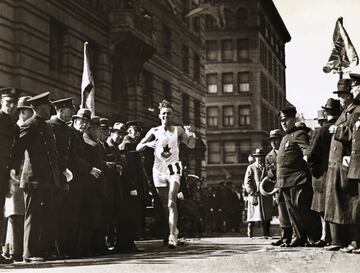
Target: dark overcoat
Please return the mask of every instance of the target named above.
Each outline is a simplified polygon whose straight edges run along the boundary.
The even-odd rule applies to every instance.
[[[359,220],[359,202],[358,183],[354,183],[347,178],[349,169],[343,163],[343,156],[351,156],[351,131],[356,121],[356,117],[360,110],[360,101],[354,100],[342,113],[335,124],[338,127],[332,137],[329,156],[329,164],[326,182],[325,205],[325,220],[338,224],[356,224]]]
[[[308,164],[310,169],[313,176],[312,182],[313,190],[313,196],[311,209],[320,213],[324,212],[325,208],[325,194],[326,178],[328,166],[330,145],[332,136],[329,131],[329,127],[334,124],[336,120],[333,120],[328,122],[321,127],[315,130],[312,136],[311,141],[310,147],[308,151]]]

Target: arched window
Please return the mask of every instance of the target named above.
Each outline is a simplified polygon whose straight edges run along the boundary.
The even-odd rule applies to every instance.
[[[224,12],[225,18],[225,22],[226,28],[232,28],[233,24],[233,18],[232,13],[229,9],[225,9]]]
[[[248,11],[244,8],[239,8],[236,15],[237,21],[237,25],[240,26],[247,26],[248,24]]]

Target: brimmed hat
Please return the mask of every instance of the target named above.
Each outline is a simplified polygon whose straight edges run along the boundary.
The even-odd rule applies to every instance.
[[[91,116],[90,123],[90,127],[99,127],[99,129],[101,124],[100,121],[100,117],[98,116]]]
[[[51,105],[51,103],[49,99],[50,92],[45,92],[38,95],[34,96],[30,99],[28,101],[29,104],[33,106],[39,106],[37,105],[47,104]]]
[[[332,99],[334,98],[329,98],[326,103],[325,106],[322,106],[323,109],[330,112],[335,114],[339,114],[341,113],[341,109],[340,100]]]
[[[4,87],[6,88],[1,88],[0,90],[1,98],[10,98],[10,100],[17,100],[19,96],[19,93],[15,88],[11,87]]]
[[[103,129],[110,129],[109,124],[109,119],[107,118],[100,118],[100,127]]]
[[[254,151],[256,152],[252,155],[255,156],[264,156],[265,155],[263,151],[263,148],[258,148]]]
[[[70,98],[66,98],[57,100],[52,102],[53,106],[58,109],[63,108],[74,108],[73,102],[73,98],[71,96]]]
[[[282,131],[279,129],[273,129],[275,130],[271,130],[269,135],[270,136],[265,139],[269,140],[272,139],[277,138],[281,139],[283,136]]]
[[[295,107],[287,107],[283,109],[278,113],[278,116],[280,119],[281,120],[288,118],[295,118],[297,111]]]
[[[143,123],[138,121],[132,120],[134,121],[130,121],[126,122],[126,125],[127,129],[133,128],[134,129],[140,131],[142,131],[143,125]]]
[[[339,90],[333,91],[334,94],[343,93],[350,93],[352,80],[350,79],[340,79],[337,84],[337,89]]]
[[[31,99],[31,96],[23,96],[19,98],[18,101],[17,105],[17,109],[22,109],[26,108],[28,109],[32,109],[31,105],[28,102],[29,99]]]
[[[113,125],[112,129],[113,133],[115,131],[121,132],[126,134],[127,132],[127,128],[125,124],[123,123],[117,122]]]
[[[321,109],[317,111],[317,117],[313,119],[315,120],[319,120],[319,121],[328,119],[326,118],[325,109]]]
[[[84,108],[80,108],[77,113],[77,114],[72,116],[72,120],[76,119],[74,118],[78,118],[82,119],[87,120],[89,121],[91,118],[91,111],[88,109]]]
[[[352,81],[352,85],[354,86],[355,85],[360,85],[360,74],[356,73],[351,73],[349,74]]]

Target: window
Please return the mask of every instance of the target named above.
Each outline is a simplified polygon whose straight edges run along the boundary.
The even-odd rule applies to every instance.
[[[200,17],[194,17],[193,20],[193,29],[196,34],[200,34],[200,30],[201,30],[200,26],[201,26],[200,24],[201,20],[200,22]]]
[[[227,127],[234,126],[234,107],[232,106],[224,106],[223,109],[223,126]]]
[[[206,44],[206,57],[207,61],[217,61],[217,41],[207,41]]]
[[[239,106],[239,125],[242,126],[249,126],[251,124],[250,119],[250,106]]]
[[[239,82],[239,92],[249,92],[250,90],[249,76],[249,72],[239,72],[238,76]]]
[[[226,73],[222,74],[223,89],[223,93],[233,93],[233,73]]]
[[[216,20],[212,17],[214,16],[206,15],[205,20],[205,24],[206,30],[212,30],[217,29],[217,25]]]
[[[189,48],[185,45],[183,43],[182,48],[182,64],[183,72],[187,74],[189,73]]]
[[[237,25],[240,26],[246,26],[248,23],[248,13],[246,9],[244,8],[240,8],[237,12],[237,18],[236,16],[237,21]]]
[[[226,28],[231,29],[233,26],[233,18],[231,10],[227,9],[225,9],[224,12],[225,20],[226,24]]]
[[[194,57],[193,61],[194,63],[193,67],[194,71],[193,70],[194,75],[193,76],[195,81],[200,81],[200,56],[196,53],[194,51]]]
[[[207,74],[206,77],[207,87],[208,93],[213,93],[211,94],[217,93],[217,74]]]
[[[220,144],[219,142],[211,141],[212,142],[208,142],[208,162],[209,164],[213,164],[220,163],[221,161],[221,155]]]
[[[247,61],[249,58],[249,40],[247,39],[239,39],[238,42],[238,57],[239,61]]]
[[[224,144],[224,163],[236,163],[236,145],[234,141],[225,141]]]
[[[164,98],[165,99],[171,102],[172,98],[172,92],[171,83],[167,82],[169,81],[164,80],[163,82],[163,86]]]
[[[218,125],[218,107],[214,106],[216,107],[207,107],[207,126],[210,127],[217,127]]]
[[[239,145],[238,153],[239,163],[248,163],[248,156],[251,152],[251,141],[249,140],[240,140]]]
[[[171,41],[171,31],[167,26],[163,25],[162,31],[163,35],[163,53],[164,57],[168,59],[169,61],[171,58],[171,52],[172,48]]]
[[[49,52],[49,65],[50,69],[54,71],[61,72],[63,69],[64,54],[63,50],[64,46],[64,40],[65,30],[64,26],[60,23],[52,19],[50,21],[50,31]]]
[[[223,40],[222,43],[222,60],[225,61],[232,61],[233,59],[233,53],[232,40]]]
[[[200,128],[201,126],[201,102],[198,100],[194,99],[194,122],[195,128]]]
[[[190,98],[188,94],[182,94],[182,120],[184,124],[189,124],[190,120]]]
[[[143,74],[143,103],[144,107],[148,108],[153,106],[153,77],[151,73],[147,71],[144,71]]]

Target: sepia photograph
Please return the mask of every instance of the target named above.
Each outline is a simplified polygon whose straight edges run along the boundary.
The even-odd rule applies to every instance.
[[[172,273],[244,272],[249,273],[359,273],[360,259],[360,78],[360,35],[359,26],[360,0],[20,0],[0,0],[0,272],[73,273],[157,272]]]

